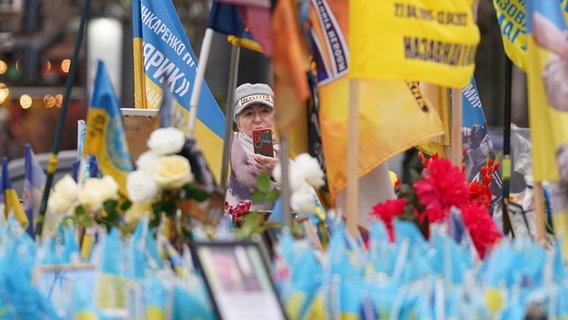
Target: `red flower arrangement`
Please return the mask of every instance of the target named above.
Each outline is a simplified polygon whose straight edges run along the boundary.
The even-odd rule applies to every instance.
[[[238,225],[239,224],[243,222],[246,216],[249,212],[252,204],[251,200],[243,200],[245,201],[241,201],[236,205],[234,207],[225,202],[225,206],[229,212],[231,216],[233,223]]]
[[[388,232],[390,241],[394,241],[393,218],[409,220],[415,222],[426,238],[429,236],[429,223],[444,223],[449,217],[451,207],[456,207],[461,210],[464,223],[470,233],[475,246],[481,258],[500,240],[501,235],[489,212],[489,206],[492,196],[489,186],[492,180],[491,176],[499,167],[499,162],[490,159],[480,172],[481,180],[467,183],[465,175],[465,164],[460,167],[453,166],[448,159],[440,158],[434,153],[429,160],[420,152],[419,156],[424,166],[421,176],[411,185],[401,185],[398,194],[399,199],[391,200],[375,205],[370,215],[371,219],[378,218],[384,222]]]
[[[395,217],[402,215],[404,207],[407,203],[407,199],[401,198],[403,199],[390,199],[383,203],[380,203],[374,206],[372,216],[378,216],[383,222],[386,226],[390,241],[393,242],[394,240],[394,235],[393,226],[392,222]]]

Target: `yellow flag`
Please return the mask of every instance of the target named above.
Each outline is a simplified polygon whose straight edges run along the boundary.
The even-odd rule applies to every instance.
[[[364,175],[397,154],[428,139],[443,134],[442,124],[436,112],[421,95],[418,83],[407,83],[395,80],[358,80],[358,92],[353,93],[359,95],[359,165],[358,170],[359,176]],[[324,146],[324,153],[327,164],[328,181],[332,195],[336,194],[339,190],[346,186],[347,180],[346,166],[347,160],[347,146],[348,140],[345,134],[348,128],[348,123],[349,83],[347,78],[343,78],[325,86],[320,89],[322,138]]]
[[[568,42],[566,38],[567,29],[564,17],[561,12],[560,2],[553,1],[528,0],[526,4],[528,41],[527,46],[527,64],[529,111],[529,122],[531,130],[533,177],[535,182],[550,181],[561,181],[561,183],[552,183],[551,199],[554,229],[562,235],[563,256],[568,258],[568,198],[565,186],[568,182],[568,109],[566,89],[565,85],[568,80]]]
[[[348,139],[347,135],[350,94],[349,90],[350,72],[348,57],[352,54],[348,47],[348,0],[322,0],[319,6],[312,5],[313,47],[317,49],[312,53],[317,66],[320,129],[328,183],[332,203],[338,192],[347,185],[347,149]],[[358,95],[359,125],[359,152],[358,177],[368,173],[396,154],[433,137],[443,134],[442,124],[438,115],[424,96],[417,82],[385,79],[381,80],[358,80],[357,87],[359,91],[352,93]]]
[[[392,0],[371,1],[365,0],[351,0],[349,4],[349,22],[351,65],[350,73],[353,78],[363,79],[382,78],[415,79],[445,86],[462,88],[468,84],[474,72],[476,51],[480,38],[479,30],[473,19],[472,0],[410,0],[403,2]]]
[[[528,26],[529,35],[528,42],[528,59],[527,64],[529,111],[529,122],[531,129],[531,134],[533,161],[533,176],[535,181],[559,181],[562,169],[557,165],[568,166],[568,161],[560,159],[568,145],[568,106],[564,86],[568,80],[564,72],[568,63],[568,56],[565,52],[568,47],[568,42],[565,37],[566,27],[558,2],[552,2],[547,6],[534,1],[534,7],[528,7],[527,13],[531,13],[532,17],[531,22]],[[565,173],[563,178],[568,182],[568,173]]]
[[[520,68],[525,71],[526,69],[526,45],[527,43],[526,28],[525,0],[493,0],[493,4],[496,12],[497,18],[500,28],[505,52],[511,61]]]

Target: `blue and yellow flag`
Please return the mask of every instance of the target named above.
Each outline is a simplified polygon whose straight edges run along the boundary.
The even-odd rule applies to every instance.
[[[18,222],[22,225],[22,228],[27,229],[30,223],[24,211],[19,198],[15,190],[12,185],[9,175],[8,164],[8,159],[5,155],[2,162],[2,169],[0,189],[2,191],[4,204],[5,204],[5,211],[7,215],[11,212],[13,212],[14,216]]]
[[[527,21],[525,5],[526,0],[493,0],[493,4],[495,9],[502,36],[505,52],[511,61],[518,67],[526,72],[527,58]],[[568,17],[568,0],[562,0],[561,6],[565,21]]]
[[[46,179],[46,175],[41,166],[37,160],[30,144],[25,144],[25,161],[24,168],[25,166],[22,202],[24,210],[29,222],[29,225],[26,231],[31,236],[33,236],[35,218],[38,214],[41,202],[43,190]]]
[[[526,27],[525,0],[493,0],[493,2],[501,32],[504,49],[506,54],[513,63],[522,70],[526,71],[526,46],[527,42]]]
[[[125,132],[118,99],[113,88],[105,68],[104,62],[99,59],[93,92],[87,114],[87,129],[84,144],[84,155],[91,154],[96,156],[98,161],[100,171],[104,174],[112,176],[118,183],[120,192],[124,195],[127,195],[126,188],[126,180],[127,176],[134,168],[127,144]]]
[[[355,0],[349,2],[349,25],[351,60],[351,74],[353,78],[362,79],[391,78],[418,80],[450,87],[462,88],[466,86],[474,72],[476,51],[480,38],[479,30],[474,21],[472,9],[473,0],[411,0],[407,1],[387,0],[377,1]]]
[[[165,88],[173,94],[173,103],[171,113],[171,125],[189,133],[188,118],[193,84],[198,65],[194,54],[172,2],[165,1],[135,0],[132,5],[135,95],[135,108],[159,109]],[[195,125],[195,138],[202,147],[207,161],[217,181],[219,180],[222,156],[225,117],[204,81],[200,96]]]
[[[551,1],[529,0],[526,4],[528,41],[527,46],[527,68],[529,108],[529,124],[531,128],[532,157],[533,165],[533,177],[535,182],[550,181],[561,181],[565,186],[568,181],[568,111],[566,83],[568,79],[568,41],[566,36],[568,32],[559,1]],[[568,201],[565,190],[561,192],[553,192],[552,197],[553,224],[556,231],[562,233],[564,256],[568,258],[568,238],[566,234],[568,230]]]
[[[210,28],[219,33],[228,35],[228,41],[233,44],[252,50],[259,52],[263,52],[260,45],[252,35],[248,32],[244,22],[241,16],[241,10],[237,5],[229,3],[224,3],[216,0],[212,0],[211,9],[207,24],[207,28]]]

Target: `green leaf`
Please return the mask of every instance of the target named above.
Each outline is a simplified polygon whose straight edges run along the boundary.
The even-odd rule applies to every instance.
[[[118,201],[116,200],[107,200],[103,202],[103,206],[104,210],[108,213],[116,212],[116,207],[118,203]]]
[[[270,192],[271,182],[269,173],[263,172],[261,173],[260,173],[257,179],[257,190],[261,192]]]
[[[163,202],[159,201],[152,204],[152,211],[155,213],[161,213],[163,210]]]
[[[206,190],[199,188],[193,184],[187,184],[183,186],[183,190],[185,191],[185,199],[194,199],[198,201],[198,202],[202,202],[208,199],[209,199],[210,195]]]
[[[280,197],[281,193],[279,190],[275,189],[267,193],[266,198],[266,200],[270,202],[274,202]]]
[[[84,215],[86,212],[86,210],[80,205],[75,208],[75,214],[78,215]]]
[[[210,196],[210,195],[207,191],[200,189],[196,189],[192,194],[193,199],[194,199],[200,202],[206,201]]]
[[[120,209],[123,213],[124,212],[128,210],[132,205],[132,202],[129,200],[127,199],[121,204]]]
[[[410,176],[410,180],[412,183],[412,184],[421,179],[422,179],[422,177],[420,173],[416,170],[412,168],[409,170]]]
[[[254,203],[260,203],[264,202],[265,198],[265,196],[264,194],[259,192],[255,192],[251,197],[251,201]]]

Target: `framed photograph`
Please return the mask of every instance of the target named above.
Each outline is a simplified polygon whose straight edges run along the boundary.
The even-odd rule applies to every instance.
[[[192,244],[192,252],[196,266],[203,276],[218,317],[226,320],[249,319],[286,319],[286,315],[275,289],[263,251],[258,242],[250,241],[231,241],[229,242],[197,242]]]
[[[95,264],[83,264],[81,265],[49,265],[39,266],[35,268],[32,277],[32,281],[38,290],[43,295],[52,303],[57,314],[64,318],[70,316],[69,311],[65,309],[72,304],[68,302],[73,296],[74,287],[79,285],[84,288],[91,289],[91,293],[94,297],[94,291],[97,281],[97,270]]]

